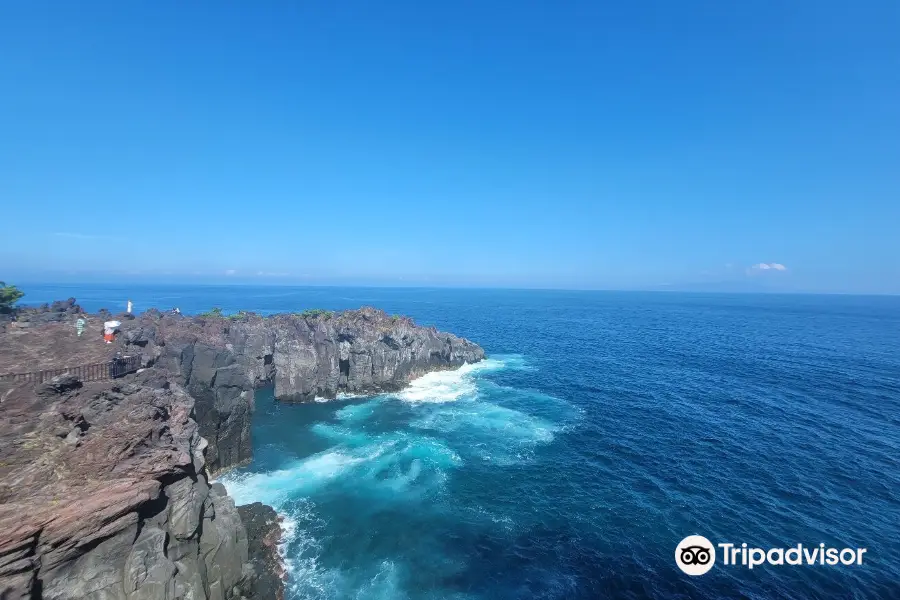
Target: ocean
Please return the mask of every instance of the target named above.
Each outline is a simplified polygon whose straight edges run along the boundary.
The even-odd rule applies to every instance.
[[[88,309],[122,310],[130,297],[139,311],[151,307],[194,313],[214,307],[267,313],[317,308],[340,310],[369,304],[466,337],[484,346],[489,360],[454,371],[426,375],[401,393],[295,405],[278,404],[267,389],[257,393],[253,463],[221,479],[239,504],[262,500],[285,516],[286,535],[282,547],[289,573],[289,599],[740,598],[900,598],[900,297],[416,289],[163,286],[23,286],[26,302],[42,302],[72,296]],[[825,547],[867,549],[862,565],[723,565],[720,557],[708,574],[692,577],[679,570],[674,555],[681,539],[696,534],[718,543],[762,548]]]

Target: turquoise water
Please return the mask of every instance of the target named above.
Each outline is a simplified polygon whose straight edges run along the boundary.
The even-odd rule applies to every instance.
[[[427,375],[399,394],[282,406],[266,390],[258,393],[254,429],[255,459],[250,466],[224,478],[238,502],[264,501],[285,514],[288,533],[282,549],[290,571],[290,598],[813,598],[898,598],[900,590],[900,298],[498,291],[310,288],[99,288],[66,290],[37,286],[25,289],[33,302],[73,294],[91,310],[133,298],[138,308],[176,306],[193,313],[213,306],[268,312],[316,307],[338,309],[370,304],[461,334],[484,345],[491,359],[456,371]],[[708,574],[691,579],[674,562],[675,545],[689,534],[765,548],[819,545],[868,548],[864,565],[738,568],[716,565]]]

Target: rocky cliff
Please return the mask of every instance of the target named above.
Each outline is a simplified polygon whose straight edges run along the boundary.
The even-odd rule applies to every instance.
[[[151,311],[123,327],[125,345],[140,345],[147,356],[162,356],[161,345],[169,345],[168,357],[176,359],[184,373],[189,376],[192,362],[198,358],[190,346],[216,348],[220,354],[203,356],[200,363],[204,369],[223,361],[238,368],[257,387],[268,384],[274,385],[276,398],[282,401],[308,401],[316,397],[333,398],[340,393],[373,393],[398,390],[412,379],[431,371],[456,367],[481,360],[484,356],[483,350],[472,342],[435,329],[416,326],[410,318],[389,315],[373,307],[338,313],[318,312],[311,315],[283,314],[266,317],[245,313],[227,317],[216,316],[188,318]],[[183,355],[172,353],[173,348]]]
[[[121,315],[122,329],[115,344],[107,345],[98,340],[100,324],[109,314],[89,315],[86,336],[77,339],[71,321],[81,311],[73,300],[23,312],[21,321],[0,323],[0,373],[66,367],[106,360],[117,354],[141,355],[144,370],[112,381],[83,382],[67,374],[40,384],[0,382],[0,599],[66,599],[125,600],[154,599],[235,600],[243,598],[280,598],[283,593],[282,566],[275,550],[281,532],[274,511],[260,504],[236,509],[222,486],[209,483],[208,473],[244,463],[251,458],[250,427],[254,388],[271,384],[281,401],[303,401],[343,393],[370,393],[395,390],[420,374],[480,360],[485,353],[472,342],[369,308],[337,314],[185,317],[151,311],[141,316]]]
[[[274,600],[283,600],[283,578],[285,574],[285,568],[277,547],[282,537],[281,519],[273,509],[266,505],[257,502],[247,505],[239,506],[238,511],[247,532],[250,562],[255,576],[247,582],[247,591],[257,598],[274,598]]]
[[[150,311],[133,320],[125,320],[117,344],[124,354],[142,354],[147,365],[160,365],[179,376],[179,382],[195,400],[201,435],[211,444],[206,458],[212,471],[244,463],[250,458],[250,418],[253,389],[272,384],[277,400],[289,402],[309,401],[317,397],[332,398],[341,393],[364,394],[398,390],[414,378],[431,371],[453,368],[485,358],[483,350],[472,342],[435,329],[416,326],[410,318],[390,316],[374,307],[334,314],[321,313],[310,316],[286,314],[263,317],[251,314],[231,316],[186,317]]]
[[[67,375],[37,387],[19,386],[6,396],[2,407],[4,424],[0,432],[0,597],[7,599],[52,599],[141,600],[186,598],[220,600],[248,597],[243,591],[252,587],[255,575],[248,559],[248,539],[234,504],[220,485],[209,485],[205,469],[205,442],[193,417],[195,401],[162,371],[153,369],[112,382],[83,383]]]

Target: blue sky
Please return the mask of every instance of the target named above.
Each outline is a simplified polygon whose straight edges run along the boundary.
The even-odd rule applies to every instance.
[[[0,196],[4,226],[0,246],[0,279],[142,278],[167,280],[414,285],[470,285],[587,288],[704,288],[900,293],[900,2],[874,1],[495,2],[480,0],[456,2],[5,2],[0,5]]]

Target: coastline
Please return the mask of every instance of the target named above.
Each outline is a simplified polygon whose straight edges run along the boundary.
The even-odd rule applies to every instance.
[[[68,373],[39,384],[0,380],[5,410],[15,406],[26,423],[38,413],[74,419],[77,425],[58,442],[39,428],[30,430],[48,448],[63,444],[52,454],[89,477],[94,468],[109,472],[109,483],[95,492],[100,502],[117,483],[118,461],[133,461],[130,472],[149,468],[144,494],[115,510],[133,515],[111,529],[100,522],[101,534],[88,519],[72,533],[73,539],[100,534],[126,561],[97,565],[92,547],[73,546],[68,554],[48,564],[40,539],[45,526],[38,526],[24,556],[17,536],[0,541],[0,588],[10,597],[41,598],[52,589],[54,598],[85,596],[86,588],[73,582],[93,579],[98,568],[123,600],[154,597],[159,586],[189,589],[223,587],[223,598],[250,597],[272,585],[271,574],[285,585],[283,517],[271,519],[271,507],[235,508],[224,487],[214,479],[252,461],[250,430],[256,388],[272,384],[283,402],[309,401],[346,394],[361,396],[403,389],[417,376],[483,359],[483,350],[470,342],[371,308],[340,313],[284,314],[265,317],[244,313],[232,318],[217,314],[189,317],[150,310],[140,314],[89,314],[88,323],[100,323],[112,318],[121,322],[112,345],[93,339],[91,327],[79,338],[71,323],[85,312],[72,299],[43,307],[20,309],[16,321],[0,323],[1,375],[13,368],[72,367],[74,362],[108,360],[114,356],[140,356],[139,371],[88,383]],[[182,457],[160,472],[154,457],[169,444],[164,433],[149,447],[122,456],[113,451],[108,467],[91,461],[85,451],[98,443],[133,446],[138,429],[123,428],[129,417],[111,417],[138,407],[151,412],[165,398],[160,424],[167,429],[171,415],[181,414],[193,433],[184,440],[189,449],[172,456],[194,456],[195,483],[180,479]],[[209,576],[224,579],[188,579],[165,566],[174,547],[149,559],[161,568],[152,579],[129,580],[128,559],[137,551],[128,540],[138,544],[194,544],[192,553],[205,559]],[[14,441],[6,445],[12,461],[0,462],[5,477],[27,472],[33,481],[40,481],[42,469],[20,460],[24,456]],[[40,486],[26,489],[7,488],[3,496],[9,507],[35,501]],[[204,554],[228,538],[237,542],[227,554]],[[143,532],[160,531],[166,538],[146,538],[129,532],[130,522]],[[55,519],[52,503],[41,513]],[[251,536],[239,513],[252,524]],[[73,515],[82,514],[75,503]]]

